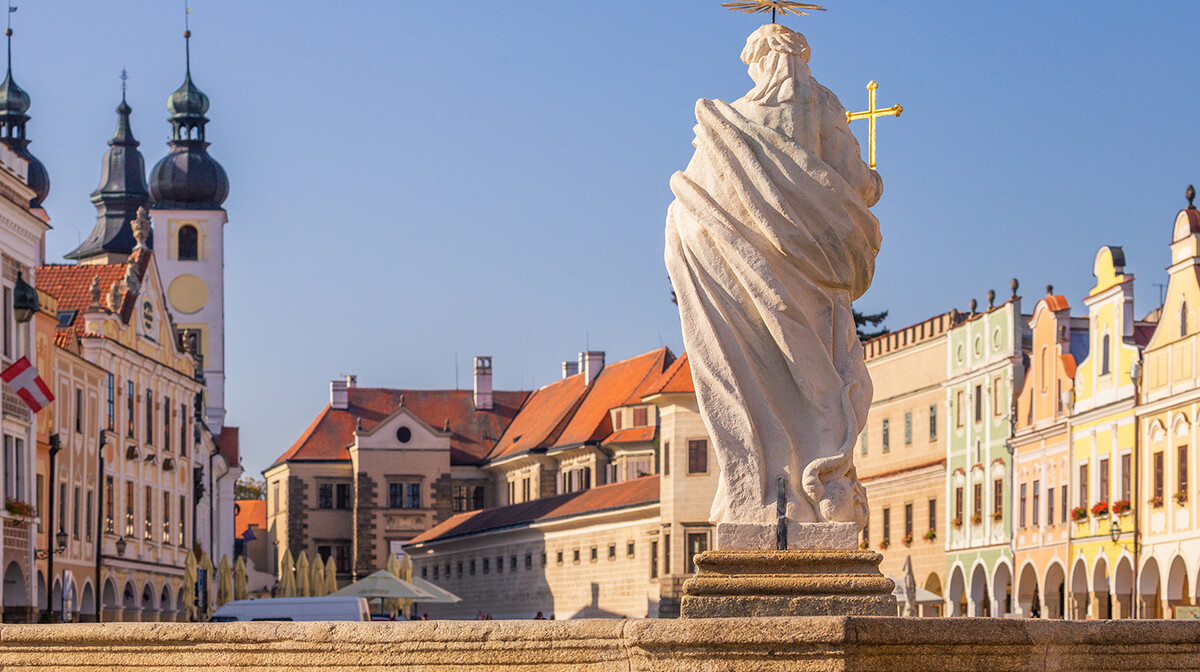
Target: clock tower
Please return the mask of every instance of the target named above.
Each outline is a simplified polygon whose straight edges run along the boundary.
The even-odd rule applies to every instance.
[[[203,357],[203,369],[206,381],[205,422],[214,435],[220,434],[224,423],[224,338],[223,229],[228,219],[222,205],[229,192],[228,177],[219,163],[207,153],[206,129],[209,100],[193,83],[190,73],[190,31],[185,31],[186,66],[184,82],[167,100],[172,132],[168,154],[155,165],[150,176],[151,215],[158,245],[156,256],[173,319],[186,344],[193,338],[198,354]]]

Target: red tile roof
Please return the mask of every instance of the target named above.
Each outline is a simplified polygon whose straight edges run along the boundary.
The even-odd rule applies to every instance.
[[[235,535],[240,539],[248,527],[254,525],[261,529],[266,529],[266,500],[237,500],[235,511]]]
[[[225,459],[227,465],[235,466],[240,464],[239,443],[239,427],[224,426],[220,434],[214,437],[214,442],[220,455]]]
[[[536,390],[531,395],[490,453],[487,459],[498,459],[553,445],[586,391],[583,382],[583,374],[576,374]]]
[[[148,266],[151,252],[145,251],[133,254],[127,263],[109,264],[53,264],[41,266],[36,271],[36,287],[56,298],[58,311],[85,311],[91,303],[90,289],[93,278],[98,277],[102,307],[112,285],[121,281],[131,264],[135,265],[137,278],[142,279]],[[77,315],[70,325],[56,330],[56,341],[61,334],[77,337],[84,335],[85,324]],[[126,295],[122,297],[121,318],[128,323],[135,301],[128,300],[137,295]]]
[[[664,347],[641,355],[605,366],[591,386],[579,407],[554,445],[567,446],[602,440],[612,434],[613,430],[609,411],[613,408],[626,405],[640,403],[642,398],[673,361],[674,357],[670,350]]]
[[[487,531],[509,528],[573,516],[654,503],[658,502],[660,481],[657,474],[617,483],[507,506],[457,514],[412,539],[409,544],[444,540]]]
[[[686,351],[653,383],[644,396],[651,396],[657,394],[682,393],[694,393],[695,389],[690,366],[690,361]]]
[[[611,434],[603,441],[603,445],[626,443],[651,442],[655,436],[657,427],[652,426],[647,427],[633,428],[620,430]]]
[[[357,423],[361,418],[364,430],[369,430],[398,409],[402,398],[406,408],[433,428],[441,430],[448,420],[451,429],[450,458],[453,465],[478,465],[488,453],[493,441],[509,426],[528,394],[524,392],[498,391],[493,394],[493,411],[475,411],[473,392],[469,390],[412,390],[352,387],[348,391],[348,409],[336,410],[326,406],[300,437],[274,464],[292,460],[338,461],[350,459],[347,447],[353,444]]]
[[[1069,308],[1068,302],[1065,296],[1061,295],[1048,295],[1041,300],[1045,302],[1048,309],[1054,312],[1058,312]]]

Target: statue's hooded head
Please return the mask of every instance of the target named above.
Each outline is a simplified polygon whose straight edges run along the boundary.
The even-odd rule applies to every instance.
[[[741,57],[743,62],[752,66],[772,53],[776,53],[799,58],[803,62],[808,63],[810,56],[810,48],[806,39],[803,35],[780,24],[765,24],[749,36]]]

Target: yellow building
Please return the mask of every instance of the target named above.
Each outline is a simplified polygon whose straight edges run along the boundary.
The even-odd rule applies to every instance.
[[[1071,435],[1073,478],[1087,502],[1088,516],[1070,525],[1070,600],[1073,618],[1130,618],[1132,613],[1136,546],[1132,515],[1136,463],[1134,459],[1135,429],[1135,385],[1131,373],[1153,326],[1134,322],[1134,277],[1124,273],[1125,255],[1120,247],[1102,247],[1094,258],[1095,285],[1083,302],[1088,311],[1088,356],[1077,366]]]
[[[1194,604],[1200,560],[1200,530],[1196,500],[1193,494],[1197,439],[1196,421],[1200,408],[1200,382],[1196,367],[1200,328],[1200,279],[1197,268],[1200,263],[1200,213],[1190,204],[1175,217],[1167,291],[1154,334],[1145,348],[1138,422],[1138,442],[1135,452],[1139,467],[1133,493],[1135,520],[1143,540],[1136,583],[1140,598],[1138,615],[1145,618],[1172,617],[1175,606]]]

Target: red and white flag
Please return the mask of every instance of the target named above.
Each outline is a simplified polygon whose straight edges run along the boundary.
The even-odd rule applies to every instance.
[[[11,387],[14,391],[35,413],[51,403],[55,398],[48,387],[39,376],[37,370],[26,357],[23,357],[0,373],[0,378]]]

